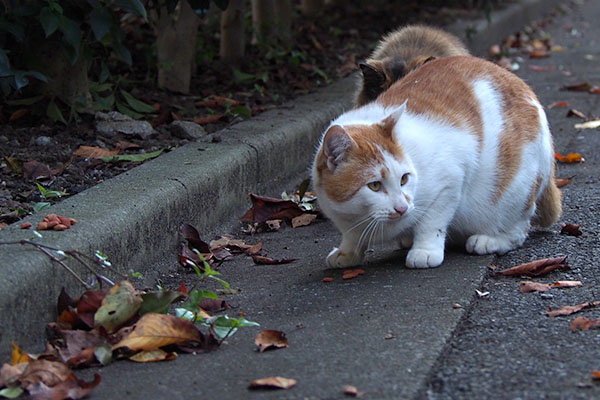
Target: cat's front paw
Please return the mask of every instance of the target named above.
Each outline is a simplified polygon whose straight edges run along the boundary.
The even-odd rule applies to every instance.
[[[406,260],[406,266],[409,268],[431,268],[436,267],[442,264],[444,257],[444,250],[437,250],[421,249],[417,248],[409,250]]]
[[[504,237],[498,237],[480,234],[476,235],[473,235],[468,238],[466,244],[466,248],[467,252],[482,255],[495,253],[501,255],[506,253],[516,247],[510,240]]]
[[[332,268],[345,268],[354,266],[358,265],[362,262],[362,258],[357,255],[353,252],[348,253],[340,251],[338,248],[334,248],[329,254],[326,259],[327,265]]]

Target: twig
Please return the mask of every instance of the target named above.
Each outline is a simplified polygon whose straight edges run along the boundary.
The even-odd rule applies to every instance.
[[[43,247],[35,244],[31,244],[45,254],[53,261],[57,262],[58,263],[64,268],[77,280],[87,289],[92,289],[92,287],[84,281],[68,266],[61,260],[57,258],[51,253]]]

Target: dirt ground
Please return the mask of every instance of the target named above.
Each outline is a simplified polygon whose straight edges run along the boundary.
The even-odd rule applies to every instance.
[[[168,152],[193,140],[176,136],[168,126],[174,119],[194,121],[202,126],[210,133],[253,115],[323,86],[355,70],[357,63],[367,57],[383,34],[403,24],[421,22],[442,26],[458,17],[477,16],[481,12],[473,9],[424,6],[416,1],[380,3],[355,3],[351,6],[333,7],[314,20],[296,17],[293,27],[295,42],[290,50],[284,51],[257,46],[249,46],[247,60],[240,69],[244,76],[233,75],[232,71],[219,67],[217,60],[208,58],[218,47],[218,39],[215,34],[205,36],[200,59],[208,62],[198,64],[190,95],[186,96],[158,91],[153,86],[156,76],[149,67],[143,68],[144,54],[132,50],[135,68],[125,72],[131,81],[138,82],[131,90],[135,97],[153,106],[158,111],[147,118],[159,134],[145,139],[135,135],[106,137],[99,134],[95,128],[93,115],[80,115],[80,119],[66,126],[29,111],[14,119],[18,108],[0,104],[0,229],[34,211],[34,206],[40,202],[54,203],[67,196],[73,195],[136,166],[137,162],[106,162],[73,154],[82,145],[114,150],[120,141],[129,142],[121,154],[149,153],[161,149]],[[239,105],[246,115],[232,112],[231,105],[218,104],[221,97],[232,100],[234,106]],[[44,197],[36,182],[48,190],[61,193],[61,198],[50,192]],[[133,50],[136,37],[132,34],[130,38]]]

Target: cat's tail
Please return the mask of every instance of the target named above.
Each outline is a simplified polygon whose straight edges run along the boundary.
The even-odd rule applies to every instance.
[[[558,220],[562,212],[562,194],[560,190],[556,185],[554,178],[554,174],[551,174],[551,178],[543,191],[537,201],[537,211],[533,221],[534,224],[544,227],[548,227]]]

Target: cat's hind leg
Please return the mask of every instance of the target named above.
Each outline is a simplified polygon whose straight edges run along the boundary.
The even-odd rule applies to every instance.
[[[504,254],[521,246],[527,236],[530,225],[528,220],[517,223],[510,232],[491,235],[489,234],[475,234],[470,236],[467,240],[465,245],[467,252],[480,255],[496,253],[500,255]]]

